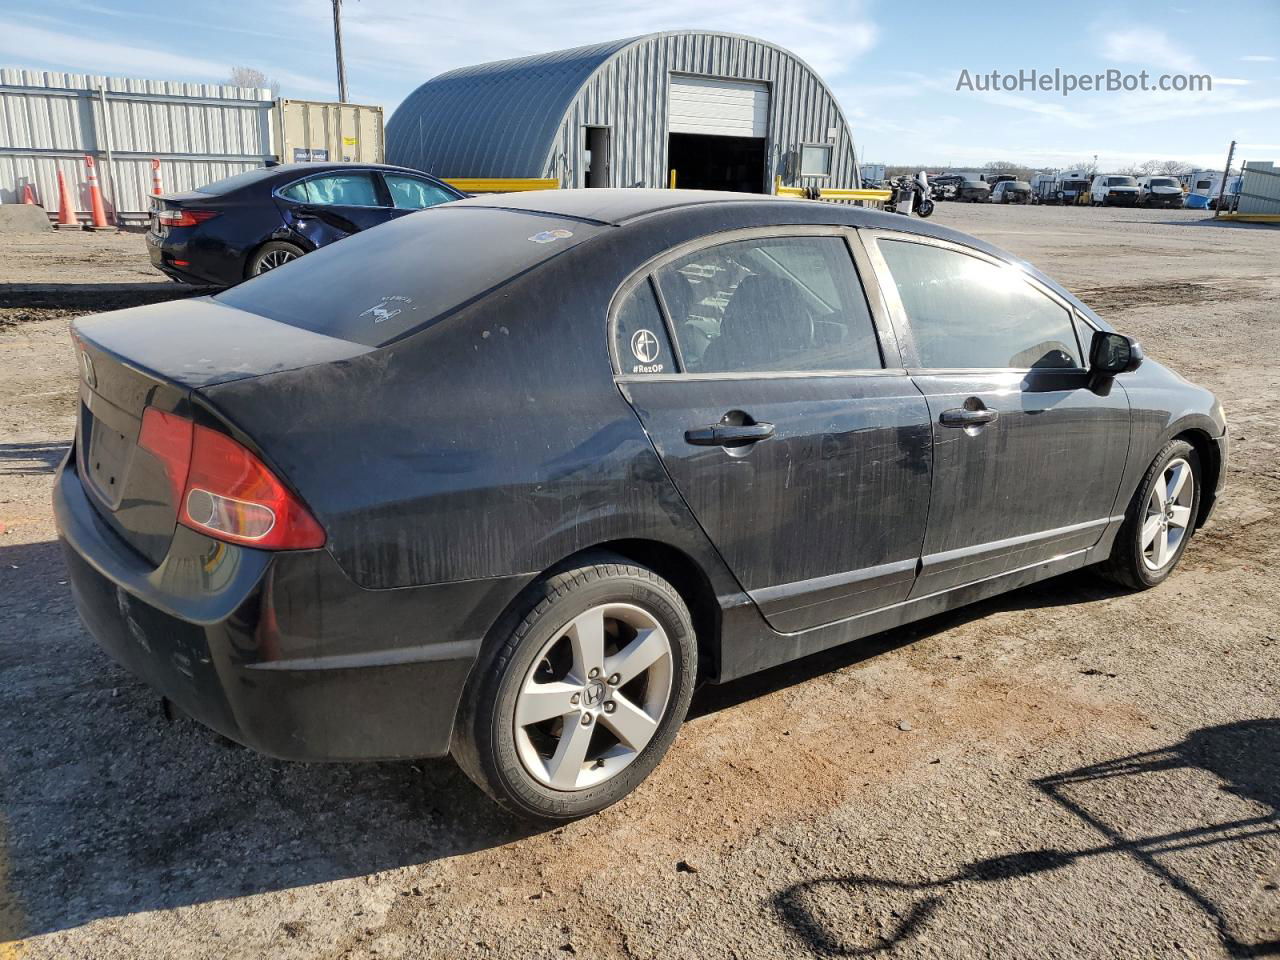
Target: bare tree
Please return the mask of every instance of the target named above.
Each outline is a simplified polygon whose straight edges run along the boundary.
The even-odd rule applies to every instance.
[[[226,82],[230,85],[235,86],[253,88],[270,88],[273,98],[278,98],[280,93],[280,85],[277,80],[269,79],[264,72],[256,68],[245,66],[234,66]]]
[[[1159,162],[1155,172],[1163,175],[1172,176],[1179,176],[1191,172],[1192,166],[1181,161],[1171,160]]]

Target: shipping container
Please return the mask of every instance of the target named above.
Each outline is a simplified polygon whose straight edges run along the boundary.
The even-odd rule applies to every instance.
[[[383,109],[377,106],[289,99],[279,99],[274,113],[275,137],[280,161],[286,163],[310,161],[384,163],[384,138]]]

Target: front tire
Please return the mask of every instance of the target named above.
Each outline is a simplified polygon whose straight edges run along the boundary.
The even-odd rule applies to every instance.
[[[688,709],[694,686],[696,643],[690,614],[678,591],[654,572],[613,555],[603,555],[535,583],[522,605],[499,626],[476,666],[459,714],[452,755],[465,773],[501,806],[523,818],[556,824],[593,814],[622,799],[644,780],[667,752]]]
[[[1172,440],[1162,449],[1149,468],[1133,497],[1109,557],[1099,570],[1108,579],[1135,590],[1152,588],[1167,579],[1180,559],[1194,531],[1200,503],[1201,464],[1195,449],[1184,440]]]

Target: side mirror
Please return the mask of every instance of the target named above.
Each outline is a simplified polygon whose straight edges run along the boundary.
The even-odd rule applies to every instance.
[[[1139,367],[1143,359],[1142,350],[1138,342],[1124,335],[1114,332],[1098,331],[1093,334],[1089,355],[1089,370],[1095,379],[1107,378],[1135,370]]]

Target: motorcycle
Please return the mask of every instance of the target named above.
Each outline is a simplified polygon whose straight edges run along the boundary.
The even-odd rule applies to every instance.
[[[884,209],[906,215],[914,214],[922,218],[927,218],[934,212],[935,204],[932,198],[926,173],[922,170],[915,177],[901,176],[893,178],[886,183],[886,187],[892,191],[892,195]]]

